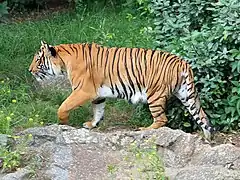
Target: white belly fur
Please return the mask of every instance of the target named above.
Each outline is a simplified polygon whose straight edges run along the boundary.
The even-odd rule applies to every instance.
[[[113,94],[111,88],[105,85],[104,85],[98,89],[98,97],[109,98],[117,98],[118,96],[118,95],[115,91]],[[142,92],[137,92],[133,95],[132,96],[130,100],[133,104],[140,102],[142,102],[146,103],[147,101],[147,96],[145,90],[144,88]],[[127,100],[129,100],[128,98]]]

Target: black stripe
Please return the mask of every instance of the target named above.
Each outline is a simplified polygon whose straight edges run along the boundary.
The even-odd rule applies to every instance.
[[[104,50],[107,48],[103,48],[101,58],[101,68],[102,66],[103,61],[102,63],[103,59]]]
[[[193,87],[192,86],[189,88],[187,88],[187,91],[192,90]]]
[[[163,109],[165,108],[161,105],[163,104],[149,104],[149,108],[155,108],[159,107]]]
[[[145,85],[143,73],[141,65],[142,56],[140,56],[138,63],[139,64],[140,72],[140,76],[142,79],[143,86],[146,87]]]
[[[148,98],[148,104],[152,104],[158,100],[162,98],[164,98],[166,103],[167,99],[167,97],[165,96],[161,96],[159,97],[158,97],[154,99],[153,99],[150,103]]]
[[[101,47],[96,46],[97,50],[97,56],[96,63],[96,67],[98,67],[98,60],[100,49]]]
[[[120,48],[116,48],[114,54],[112,64],[112,72],[114,75],[114,64],[117,52],[118,53],[119,52],[120,55],[120,51],[118,51],[119,49]]]
[[[161,115],[165,113],[165,111],[163,111],[154,116],[152,117],[155,118],[162,116]]]
[[[118,78],[123,88],[125,96],[126,96],[126,99],[128,99],[128,94],[126,88],[126,87],[120,75],[119,67],[120,69],[119,63],[119,59],[120,59],[119,57],[117,64],[117,72]],[[122,54],[122,58],[125,58],[123,56]]]
[[[176,56],[174,56],[170,59],[169,59],[166,64],[166,61],[168,56],[169,58],[170,54],[169,53],[165,54],[167,56],[163,58],[163,64],[161,69],[163,69],[163,72],[162,70],[156,82],[160,82],[159,81],[162,76],[163,73],[163,79],[164,81],[164,76],[166,76],[166,70],[169,65],[169,63],[173,63],[171,60],[176,58]]]
[[[150,110],[152,114],[155,113],[162,111],[164,111],[164,109],[152,110],[150,108]]]
[[[176,77],[177,75],[176,79],[177,77],[176,82],[174,86],[174,91],[178,85],[179,81],[179,74],[178,76],[179,72],[179,64],[177,64],[177,68]],[[181,84],[184,85],[184,84],[185,83]]]
[[[159,84],[158,80],[159,80],[158,78],[157,81],[156,80],[153,86],[154,79],[156,79],[155,77],[157,77],[157,74],[160,69],[159,67],[161,63],[161,56],[159,59],[160,54],[158,54],[157,61],[157,68],[155,65],[154,69],[155,67],[155,71],[152,77],[151,75],[151,78],[154,78],[150,81],[150,85],[147,86],[149,87],[155,87],[153,88],[157,87],[157,84]]]
[[[92,103],[97,105],[98,104],[104,103],[106,99],[104,98],[99,98],[93,101],[92,102]]]
[[[111,76],[111,67],[109,63],[108,70],[108,74],[110,82],[110,83],[112,94],[114,94],[114,90]],[[104,73],[105,75],[106,70],[106,68]],[[115,55],[116,50],[114,53]],[[113,67],[112,70],[113,72]]]
[[[190,110],[192,110],[196,108],[195,104],[197,103],[195,101],[190,108]]]
[[[91,58],[91,54],[92,48],[92,44],[88,44],[89,52],[90,60]]]
[[[157,91],[159,91],[160,88],[163,88],[161,92],[158,92],[158,94],[161,95],[165,92],[166,86],[164,86],[164,88],[160,86],[158,88],[154,88],[147,97],[147,100],[151,100],[149,99],[155,94],[156,94]],[[157,86],[156,85],[156,87],[157,87]]]
[[[78,84],[74,89],[75,91],[79,86],[81,82],[80,80]]]
[[[194,91],[186,98],[186,102],[187,101],[192,98],[193,98],[195,93]],[[192,96],[193,96],[193,97],[192,97]]]
[[[73,55],[61,45],[59,46],[66,51],[69,55]]]
[[[74,52],[73,48],[72,47],[72,43],[71,45],[70,43],[69,48]]]
[[[127,74],[128,79],[130,84],[129,91],[130,89],[130,99],[132,97],[133,93],[135,94],[136,93],[135,90],[134,85],[132,81],[131,77],[128,70],[127,59],[127,48],[125,51],[126,55],[125,56],[125,67]],[[130,56],[130,63],[132,59],[131,58]]]
[[[116,84],[115,83],[115,88],[118,94],[118,98],[121,98],[121,94]]]
[[[133,66],[133,61],[131,64],[131,70],[136,81],[139,91],[141,92],[141,87],[137,78],[135,74],[135,70]],[[136,60],[137,60],[135,55],[135,68],[136,68],[137,61]],[[139,47],[136,52],[135,53],[139,52]],[[133,57],[132,55],[130,56]],[[130,52],[132,53],[132,51]]]
[[[59,55],[58,55],[61,61],[64,65],[66,68],[66,66],[61,56]]]
[[[145,66],[145,77],[147,73],[147,60],[146,53],[147,55],[147,50],[145,48],[144,52],[144,56]],[[144,86],[146,87],[145,84]],[[150,67],[150,69],[151,69],[151,68]]]
[[[49,67],[52,71],[53,75],[55,75],[54,70],[52,67],[51,61],[49,64],[50,66]]]
[[[75,49],[76,53],[76,59],[78,59],[78,49],[74,46],[72,47]]]
[[[152,66],[153,56],[155,52],[155,50],[152,50],[151,53],[152,53],[150,59],[150,69]]]
[[[199,113],[197,112],[196,110],[192,115],[193,117]]]
[[[139,59],[138,58],[139,54],[139,50],[137,55],[137,52],[135,55],[136,59],[136,63],[135,66],[137,67],[135,67],[137,71],[137,75],[139,75],[137,77],[141,84],[141,77],[137,64],[139,63],[137,62],[141,60]],[[141,56],[143,52],[142,50],[141,54]]]
[[[87,61],[85,57],[85,44],[82,44],[82,52],[83,56],[81,57],[83,57],[83,61],[85,61],[86,65],[85,67],[87,72],[88,68],[87,65]]]

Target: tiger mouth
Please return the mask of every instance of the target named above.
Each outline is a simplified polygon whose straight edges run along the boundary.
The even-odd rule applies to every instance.
[[[53,76],[53,75],[48,73],[42,72],[36,72],[38,73],[34,73],[33,75],[36,79],[38,81],[42,81],[47,80],[54,77]]]
[[[46,81],[51,79],[55,79],[53,78],[60,76],[65,76],[65,74],[63,71],[62,73],[58,75],[49,73],[50,72],[44,72],[38,71],[40,72],[32,73],[32,74],[36,79],[38,81]]]

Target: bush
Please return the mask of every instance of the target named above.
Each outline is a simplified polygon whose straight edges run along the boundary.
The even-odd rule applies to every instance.
[[[7,0],[8,7],[12,10],[19,11],[26,11],[40,9],[45,9],[51,7],[56,7],[60,5],[64,5],[68,4],[70,5],[72,1],[72,0],[39,0]],[[66,7],[65,5],[64,7]]]
[[[153,5],[155,16],[157,46],[161,48],[184,57],[191,65],[195,74],[195,80],[197,88],[200,92],[201,102],[212,123],[224,127],[224,130],[239,129],[240,109],[240,93],[239,79],[240,67],[240,39],[239,35],[240,31],[240,4],[238,0],[221,0],[218,2],[206,0],[202,1],[195,0],[193,1],[188,0],[183,2],[175,0],[174,1],[166,0],[154,0]],[[179,114],[179,109],[175,108],[169,112],[170,119],[174,119],[175,114]],[[176,121],[183,119],[187,121],[182,112],[180,116]],[[172,123],[184,125],[183,124],[170,121]],[[169,9],[169,6],[174,7]]]
[[[8,14],[8,12],[7,1],[3,1],[5,2],[0,2],[0,23],[1,21],[1,20],[4,16]]]

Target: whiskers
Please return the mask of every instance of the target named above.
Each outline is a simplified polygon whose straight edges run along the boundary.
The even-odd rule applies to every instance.
[[[42,70],[38,72],[34,74],[33,74],[37,81],[47,81],[51,80],[51,81],[56,78],[59,77],[64,77],[66,74],[63,72],[61,72],[61,74],[56,75],[52,70],[49,72]]]

